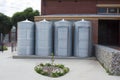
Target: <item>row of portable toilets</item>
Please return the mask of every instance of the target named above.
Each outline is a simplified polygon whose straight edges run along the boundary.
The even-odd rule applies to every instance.
[[[27,20],[26,21],[22,21],[18,23],[18,45],[17,43],[18,49],[18,55],[31,55],[46,56],[50,56],[53,52],[55,56],[60,56],[65,57],[70,56],[83,57],[87,57],[91,56],[92,41],[91,38],[91,23],[90,21],[80,20],[82,21],[77,21],[73,23],[69,21],[67,21],[63,19],[64,20],[54,22],[43,20],[35,23]],[[74,28],[73,26],[74,24]]]

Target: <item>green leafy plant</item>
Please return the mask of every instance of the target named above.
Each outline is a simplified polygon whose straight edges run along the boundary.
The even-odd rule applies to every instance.
[[[64,68],[63,71],[64,69],[64,73],[65,73],[69,72],[69,68]]]
[[[7,50],[9,49],[5,46],[3,46],[3,51],[6,50]],[[2,46],[0,46],[0,51],[2,51]]]
[[[43,62],[42,64],[41,62],[40,66],[44,66]]]
[[[44,64],[42,63],[40,64],[36,66],[35,66],[34,70],[38,73],[42,75],[56,78],[64,75],[69,72],[69,68],[64,66],[63,64],[57,64],[53,65],[49,63]]]
[[[51,66],[51,64],[49,63],[44,64],[47,66]]]
[[[58,66],[58,67],[63,69],[64,67],[65,66],[61,64],[59,65]]]
[[[52,73],[52,77],[57,77],[60,76],[56,73]]]
[[[54,55],[54,53],[52,53],[51,56],[51,61],[52,63],[51,64],[53,65],[55,60]]]
[[[64,66],[63,64],[54,64],[55,59],[54,54],[53,52],[51,55],[51,63],[45,63],[47,64],[40,63],[39,65],[35,66],[34,70],[38,73],[42,75],[50,77],[54,77],[54,78],[62,76],[69,72],[69,68]]]

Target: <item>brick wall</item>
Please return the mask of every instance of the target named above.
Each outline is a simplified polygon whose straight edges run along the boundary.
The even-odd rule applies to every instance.
[[[97,0],[97,4],[120,4],[120,1],[118,0]]]
[[[97,10],[96,4],[120,4],[120,1],[118,0],[61,0],[61,2],[58,1],[60,0],[42,0],[42,7],[41,11],[42,15],[55,14],[96,14]]]
[[[62,2],[60,2],[57,0],[46,0],[46,1],[42,3],[42,15],[47,14],[95,14],[96,12],[96,2],[95,1],[97,0],[91,0],[93,1],[87,0],[82,0],[80,1],[78,0],[78,2],[76,2],[73,0],[62,0]]]
[[[98,20],[91,20],[92,22],[92,35],[93,43],[96,44],[98,43]]]
[[[119,47],[120,45],[120,19],[119,21]]]

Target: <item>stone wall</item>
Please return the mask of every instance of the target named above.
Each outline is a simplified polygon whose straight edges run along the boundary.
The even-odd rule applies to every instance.
[[[120,51],[109,47],[98,45],[97,46],[96,44],[95,49],[96,56],[99,61],[109,74],[116,75],[120,75]]]

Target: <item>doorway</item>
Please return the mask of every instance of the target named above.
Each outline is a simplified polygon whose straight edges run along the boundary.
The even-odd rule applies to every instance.
[[[99,20],[99,24],[97,25],[99,25],[98,32],[98,44],[112,46],[119,46],[119,38],[120,34],[119,36],[120,30],[119,20]]]

